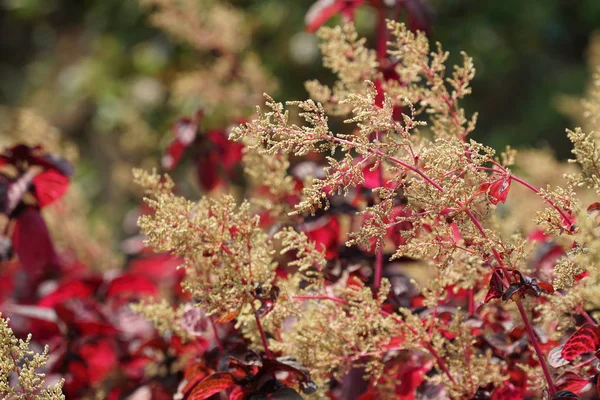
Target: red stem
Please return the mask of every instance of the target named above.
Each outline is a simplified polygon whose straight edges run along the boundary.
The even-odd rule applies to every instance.
[[[586,321],[594,326],[596,326],[596,323],[591,317],[585,310],[581,305],[577,305],[579,306],[576,306],[576,310],[583,316]]]
[[[387,46],[388,32],[386,21],[385,10],[385,6],[379,6],[377,9],[377,40],[376,44],[377,58],[380,64],[380,67],[387,67],[381,64],[387,60]]]
[[[472,288],[468,289],[468,314],[473,317],[475,309],[474,296],[474,290],[475,289]]]
[[[552,377],[546,362],[544,354],[541,349],[538,341],[536,336],[520,298],[514,301],[517,305],[519,312],[526,327],[528,334],[530,338],[530,341],[534,348],[549,388],[550,396],[551,398],[556,393],[556,389],[553,382]]]
[[[374,278],[374,287],[377,291],[380,287],[383,274],[383,252],[384,242],[382,239],[382,243],[379,244],[376,255],[375,269]],[[383,186],[383,164],[384,163],[380,162],[378,168],[378,180],[379,186]],[[376,134],[378,141],[380,138],[380,131]],[[387,32],[387,29],[384,30]],[[384,22],[385,24],[385,17]]]
[[[533,330],[530,322],[519,299],[517,305],[524,323],[530,333],[530,340],[535,350],[544,373],[551,395],[555,393],[555,387],[545,359],[538,342],[537,337],[533,334]],[[372,151],[378,155],[386,157],[392,161],[396,162],[410,170],[415,172],[425,179],[429,183],[443,193],[444,189],[436,183],[418,168],[409,165],[393,157],[387,155],[379,150],[376,149]],[[483,237],[487,237],[483,227],[480,222],[468,208],[465,208],[464,210]],[[493,249],[494,257],[498,263],[498,266],[504,271],[506,279],[510,276],[503,265],[500,255],[496,249]],[[518,182],[526,185],[531,189],[537,192],[537,189],[523,181],[519,179]],[[464,205],[458,200],[457,204],[462,207]],[[509,283],[503,280],[503,282],[507,287]],[[346,142],[352,145],[354,144],[352,142],[343,140]]]
[[[268,341],[264,330],[260,321],[260,319],[256,313],[256,309],[253,303],[252,306],[257,326],[265,352],[265,354],[267,358],[271,358],[272,354],[269,349],[268,345]]]
[[[221,354],[225,354],[224,348],[219,336],[217,328],[212,316],[209,317],[209,318],[212,328],[215,338],[217,345],[221,353]]]
[[[535,193],[539,195],[540,191],[536,188],[522,179],[512,175],[510,175],[510,179],[515,181],[526,187]],[[551,206],[562,216],[566,223],[570,221],[570,216],[569,216],[559,207],[551,200],[549,199],[543,199]]]

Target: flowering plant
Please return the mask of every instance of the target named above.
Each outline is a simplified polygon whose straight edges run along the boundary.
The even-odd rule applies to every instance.
[[[462,62],[447,73],[448,53],[438,44],[433,51],[425,34],[386,18],[384,3],[371,1],[381,17],[375,49],[369,49],[351,22],[318,30],[324,64],[335,75],[335,83],[306,82],[309,100],[279,103],[266,94],[266,108],[231,129],[204,129],[204,112],[177,121],[161,164],[166,171],[178,168],[188,152],[196,156],[195,173],[206,194],[196,202],[181,196],[181,184],[167,175],[136,169],[133,177],[146,193],[138,224],[145,238],[127,267],[117,273],[94,273],[57,255],[39,210],[62,196],[69,182],[70,164],[38,147],[14,146],[5,151],[0,159],[14,173],[3,175],[3,210],[18,260],[8,258],[1,281],[35,288],[27,300],[16,297],[20,289],[9,286],[1,310],[21,320],[20,331],[2,330],[2,365],[10,374],[1,375],[0,392],[10,398],[59,396],[61,385],[69,398],[91,397],[98,393],[108,398],[245,399],[333,398],[337,399],[532,398],[573,399],[592,396],[598,386],[600,344],[597,299],[599,280],[598,203],[591,200],[600,193],[598,138],[579,129],[568,131],[578,168],[557,163],[542,153],[525,153],[529,159],[541,158],[565,173],[565,182],[541,176],[511,147],[500,153],[470,138],[478,120],[461,106],[476,72],[471,58],[462,53]],[[338,11],[351,21],[357,1],[319,1],[308,17],[311,31]],[[13,336],[29,333],[50,343],[55,359],[35,355]],[[585,105],[591,125],[599,125],[600,91],[593,91]],[[46,361],[48,376],[60,381],[51,391],[41,390],[40,375],[34,374]],[[416,0],[406,10],[412,20],[426,21],[427,10]],[[180,36],[186,31],[166,24]],[[34,257],[24,249],[39,248]],[[24,281],[19,271],[31,272]],[[532,221],[529,209],[538,208]]]

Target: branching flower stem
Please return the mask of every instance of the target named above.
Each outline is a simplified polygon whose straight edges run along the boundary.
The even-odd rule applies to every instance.
[[[508,175],[509,179],[518,183],[535,193],[535,194],[540,195],[540,190],[535,187],[522,179],[514,175],[508,173],[504,167],[500,164],[492,160],[491,162],[500,169],[491,168],[487,167],[477,167],[478,170],[483,170],[505,175]],[[552,207],[560,214],[564,221],[570,223],[570,218],[563,209],[556,205],[556,203],[550,199],[542,198],[546,203]]]
[[[552,378],[543,353],[541,349],[537,338],[533,331],[531,323],[523,306],[521,299],[515,300],[522,319],[528,331],[530,339],[540,363],[551,394],[552,396],[556,391]],[[427,182],[439,191],[444,193],[444,189],[420,169],[418,167],[408,164],[377,149],[373,149],[372,152],[377,155],[386,158],[419,175]],[[482,236],[486,238],[487,236],[483,227],[477,217],[460,201],[456,200],[457,205],[463,209]],[[511,277],[502,262],[500,255],[496,249],[491,250],[500,268],[504,273],[505,278],[501,279],[505,287],[509,287],[509,281],[505,280]],[[353,142],[343,139],[329,136],[333,141],[344,144],[351,147],[356,147]],[[540,193],[537,189],[519,178],[509,175],[512,179],[524,185],[535,192]],[[561,215],[565,216],[564,211],[560,210],[554,203],[547,199],[544,199],[562,214]],[[497,166],[503,167],[496,163]]]
[[[25,397],[25,400],[29,400],[31,398],[23,385],[21,381],[21,370],[17,361],[12,351],[13,350],[9,350],[9,353],[15,367],[15,371],[17,376],[22,393]]]

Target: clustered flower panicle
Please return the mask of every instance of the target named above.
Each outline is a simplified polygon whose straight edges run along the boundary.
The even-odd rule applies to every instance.
[[[93,344],[122,349],[123,379],[144,381],[148,391],[167,388],[173,374],[179,378],[174,398],[202,400],[227,390],[228,399],[273,398],[343,398],[360,393],[361,399],[376,398],[574,398],[597,381],[596,355],[600,347],[599,311],[600,203],[588,203],[589,192],[600,193],[597,134],[568,130],[577,167],[556,163],[547,151],[518,153],[510,147],[500,153],[468,137],[475,128],[477,114],[469,116],[460,103],[470,93],[475,71],[472,59],[463,53],[461,63],[448,72],[449,53],[399,22],[388,21],[378,33],[376,50],[369,49],[352,24],[319,30],[324,64],[337,79],[330,87],[314,80],[306,84],[310,99],[281,103],[266,95],[265,109],[257,107],[257,116],[231,129],[227,143],[221,131],[211,131],[202,138],[211,143],[210,161],[219,162],[220,175],[232,177],[235,163],[241,162],[247,178],[241,188],[209,176],[206,193],[195,202],[180,195],[180,186],[167,174],[134,169],[134,181],[145,191],[145,206],[138,221],[146,246],[141,255],[142,267],[116,278],[105,277],[57,284],[77,288],[63,305],[54,292],[39,301],[52,309],[50,320],[66,333],[66,348]],[[222,35],[215,34],[217,14],[239,22],[244,17],[212,0],[203,2],[209,11],[198,16],[195,1],[141,0],[152,9],[154,23],[202,51],[217,50],[226,55],[216,67],[221,80],[246,78],[244,42],[235,40],[244,27],[224,25]],[[60,394],[60,383],[53,389],[42,389],[42,376],[34,371],[47,361],[47,351],[37,356],[28,349],[28,341],[17,341],[5,320],[0,320],[0,355],[9,372],[0,383],[0,389],[18,399],[30,392],[47,399]],[[171,170],[202,129],[203,112],[178,121],[162,167]],[[20,166],[31,164],[35,172],[61,169],[38,149],[15,147],[0,156],[17,171],[15,183],[30,176]],[[179,266],[182,291],[160,298],[167,290],[143,274],[157,256],[162,262]],[[156,329],[151,334],[139,322],[121,332],[106,324],[113,317],[90,302],[90,296],[104,297],[121,319],[143,315]],[[250,100],[241,94],[265,83],[259,77],[244,88],[234,83],[209,108],[222,101],[243,106]],[[38,215],[24,199],[28,194],[44,207],[43,187],[38,181],[18,205]],[[565,174],[566,181],[528,164],[527,159],[550,163]],[[584,104],[589,118],[600,106],[599,83]],[[201,76],[180,80],[182,87],[207,88]],[[71,340],[86,329],[93,331],[83,344]],[[16,308],[20,315],[41,315],[37,308]],[[174,272],[156,279],[178,282]],[[22,388],[9,385],[16,375]],[[122,337],[129,337],[134,345],[126,347]],[[53,249],[48,263],[57,263]]]
[[[38,371],[44,367],[49,358],[47,345],[42,352],[36,352],[30,348],[31,335],[25,340],[17,339],[9,325],[9,320],[0,315],[0,395],[3,399],[12,400],[25,400],[29,399],[48,400],[66,399],[62,392],[62,381],[48,387],[44,382],[45,374]]]

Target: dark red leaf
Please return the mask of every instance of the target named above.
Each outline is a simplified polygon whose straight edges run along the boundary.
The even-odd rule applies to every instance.
[[[234,377],[231,373],[223,372],[218,372],[209,376],[197,385],[193,390],[188,398],[190,400],[204,400],[215,394],[228,389],[236,385]]]
[[[72,175],[73,171],[73,167],[71,163],[62,157],[44,152],[43,148],[40,146],[35,146],[33,147],[22,144],[19,144],[7,149],[0,155],[1,165],[5,163],[16,165],[18,163],[25,163],[31,166],[34,165],[42,167],[47,170],[52,169],[66,176]]]
[[[552,400],[559,400],[576,399],[580,399],[580,397],[576,394],[572,392],[565,390],[561,390],[557,392],[556,392],[552,398]]]
[[[402,3],[407,12],[408,26],[411,31],[422,31],[428,33],[430,29],[434,16],[433,9],[427,4],[425,0],[403,0]]]
[[[506,301],[516,294],[520,294],[524,292],[526,288],[526,286],[521,283],[512,283],[506,290],[503,294],[502,296],[502,300]]]
[[[43,167],[49,170],[54,170],[64,176],[68,177],[72,175],[74,171],[73,165],[65,159],[59,156],[53,154],[45,153],[39,154],[35,153],[29,158],[29,162],[33,165],[38,165]]]
[[[280,400],[303,400],[302,396],[299,395],[294,389],[287,387],[283,387],[268,396],[269,399]]]
[[[575,332],[571,336],[564,344],[561,353],[561,355],[565,360],[570,361],[583,354],[593,352],[597,349],[600,344],[600,341],[597,334],[597,327],[590,324],[586,324],[581,327]]]
[[[198,181],[203,188],[210,191],[214,189],[218,186],[222,179],[219,177],[218,168],[219,158],[217,153],[209,153],[208,155],[200,157],[196,160],[196,169]]]
[[[519,282],[512,283],[507,290],[503,293],[502,299],[506,301],[516,294],[522,295],[529,294],[533,294],[536,296],[540,296],[543,290],[548,293],[554,293],[554,288],[548,283],[544,282],[540,282],[535,278],[530,277],[517,271],[513,273],[519,277]]]
[[[501,298],[504,292],[504,285],[502,281],[501,271],[497,271],[492,273],[488,287],[488,291],[483,302],[486,303],[495,298]]]
[[[13,244],[13,248],[25,270],[30,271],[38,271],[58,265],[58,260],[45,222],[38,209],[31,207],[27,207],[17,216],[12,238]]]

